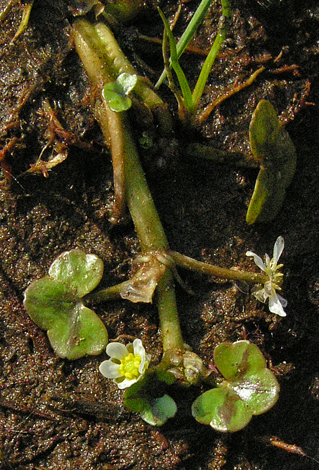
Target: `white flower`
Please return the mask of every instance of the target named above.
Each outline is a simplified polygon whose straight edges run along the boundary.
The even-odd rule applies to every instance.
[[[126,346],[118,342],[109,343],[106,348],[106,352],[111,358],[101,363],[99,367],[100,372],[107,378],[112,379],[117,384],[120,389],[128,388],[143,377],[149,365],[150,357],[145,351],[145,350],[140,339],[136,339],[131,343],[127,344]]]
[[[275,242],[273,253],[273,257],[271,260],[268,254],[265,255],[265,264],[258,255],[250,251],[245,252],[247,256],[253,256],[255,264],[268,276],[268,280],[265,282],[263,287],[259,284],[254,287],[252,293],[258,300],[265,303],[269,298],[269,310],[273,313],[277,314],[281,316],[286,316],[284,309],[287,305],[287,300],[277,294],[276,290],[281,290],[281,286],[283,275],[282,273],[277,271],[284,265],[282,264],[277,264],[284,248],[284,239],[280,235]]]

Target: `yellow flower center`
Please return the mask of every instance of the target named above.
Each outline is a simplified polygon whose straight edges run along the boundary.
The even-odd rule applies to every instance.
[[[139,367],[142,360],[141,355],[137,354],[130,353],[122,359],[120,364],[119,367],[119,373],[124,377],[129,380],[137,379],[140,375],[139,371]]]

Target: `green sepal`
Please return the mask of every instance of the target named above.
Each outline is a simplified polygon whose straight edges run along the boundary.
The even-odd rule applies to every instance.
[[[176,377],[171,372],[159,370],[156,370],[157,377],[160,382],[163,382],[167,384],[167,385],[171,385],[176,382]]]
[[[123,403],[124,407],[133,412],[140,412],[144,409],[148,407],[149,400],[148,393],[149,377],[154,374],[146,374],[142,379],[135,383],[125,390],[123,398]]]
[[[173,384],[172,374],[168,373],[160,373],[155,369],[148,370],[143,378],[124,391],[123,404],[129,411],[140,413],[143,420],[152,425],[157,426],[161,426],[170,418],[174,416],[177,410],[177,407],[174,400],[168,395],[165,392],[168,383]]]

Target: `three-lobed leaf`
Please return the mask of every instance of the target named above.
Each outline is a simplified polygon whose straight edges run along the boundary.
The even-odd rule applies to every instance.
[[[261,352],[257,346],[247,341],[239,341],[234,343],[222,343],[214,350],[214,360],[216,366],[225,378],[216,389],[209,390],[196,399],[192,407],[192,413],[196,420],[204,424],[208,424],[216,430],[222,432],[234,432],[240,430],[247,425],[253,415],[258,415],[267,411],[277,402],[279,391],[279,385],[274,375],[266,366],[266,362]]]
[[[71,250],[60,255],[50,267],[49,275],[31,283],[25,292],[24,305],[31,319],[41,328],[46,330],[52,347],[58,356],[72,360],[83,356],[100,354],[106,346],[108,339],[107,331],[103,323],[95,313],[84,305],[81,298],[95,288],[101,280],[103,273],[103,262],[94,255],[87,255],[80,250]]]

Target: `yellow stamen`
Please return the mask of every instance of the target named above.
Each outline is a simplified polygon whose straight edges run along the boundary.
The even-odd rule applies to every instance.
[[[129,353],[128,355],[124,357],[121,361],[121,363],[119,366],[119,373],[124,377],[129,380],[137,379],[140,375],[139,371],[139,367],[142,359],[140,355],[138,354]]]

